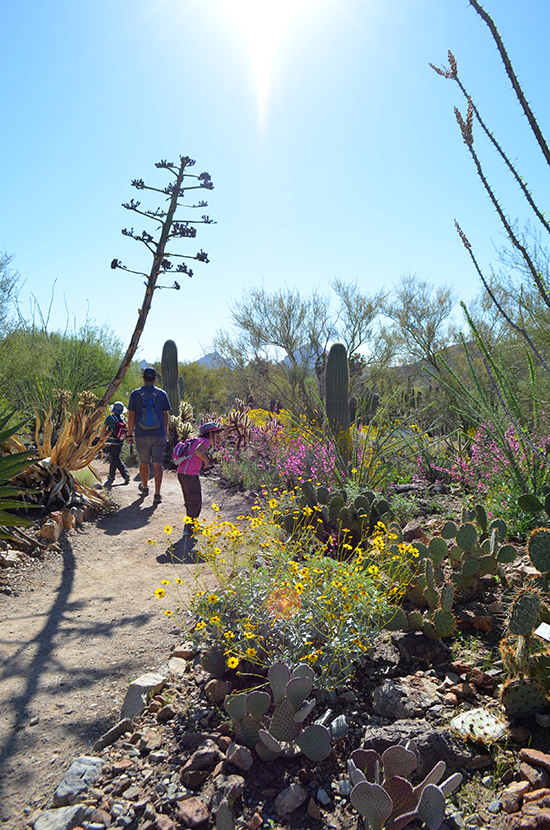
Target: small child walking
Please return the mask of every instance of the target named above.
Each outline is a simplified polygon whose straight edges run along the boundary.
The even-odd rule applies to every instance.
[[[102,433],[102,437],[109,431],[109,436],[105,445],[104,450],[109,459],[109,472],[104,486],[109,488],[113,485],[117,470],[119,471],[126,486],[130,481],[130,473],[120,457],[121,450],[125,439],[127,435],[127,425],[123,415],[126,410],[123,403],[119,401],[111,405],[111,412],[105,419]]]
[[[205,470],[211,465],[206,452],[214,443],[216,433],[224,429],[213,422],[209,422],[199,426],[199,437],[177,443],[171,459],[177,464],[178,479],[182,490],[187,517],[194,519],[199,517],[202,507],[202,494],[199,473],[204,465]],[[185,535],[191,534],[190,525],[186,524],[184,530]]]

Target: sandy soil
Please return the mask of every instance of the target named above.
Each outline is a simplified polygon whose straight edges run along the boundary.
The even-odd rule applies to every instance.
[[[67,533],[61,551],[26,569],[15,571],[12,581],[14,596],[0,595],[0,827],[11,830],[25,827],[25,817],[37,807],[47,805],[66,768],[76,756],[89,753],[92,742],[116,722],[129,680],[145,671],[159,668],[168,658],[171,648],[186,637],[163,612],[165,604],[153,595],[161,579],[177,575],[190,584],[192,564],[173,565],[165,550],[164,525],[173,525],[174,552],[182,554],[183,500],[175,472],[166,472],[164,478],[161,504],[153,507],[151,495],[141,498],[134,477],[127,487],[117,481],[111,493],[120,510]],[[246,509],[242,496],[225,493],[213,479],[203,479],[204,519],[213,518],[212,502],[219,504],[224,518],[233,519]],[[147,545],[148,539],[158,540],[157,546]]]

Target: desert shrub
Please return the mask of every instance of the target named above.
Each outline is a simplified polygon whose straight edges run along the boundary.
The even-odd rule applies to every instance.
[[[195,522],[195,534],[199,537],[198,557],[206,567],[197,571],[197,585],[188,613],[172,589],[183,582],[178,576],[170,585],[176,616],[191,614],[196,622],[192,637],[202,653],[216,657],[222,670],[236,668],[245,673],[259,673],[276,660],[283,660],[292,666],[307,661],[317,673],[316,685],[326,691],[341,686],[371,647],[385,620],[394,616],[411,576],[409,545],[399,546],[390,552],[384,526],[380,526],[366,546],[350,550],[348,559],[339,561],[326,555],[325,547],[308,535],[291,542],[282,541],[270,515],[257,509],[252,516],[240,517],[239,524],[218,520],[210,524]],[[164,597],[167,589],[159,588],[156,595]],[[271,510],[277,507],[276,499],[271,499]]]

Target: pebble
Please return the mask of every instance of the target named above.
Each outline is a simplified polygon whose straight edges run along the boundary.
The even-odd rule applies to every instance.
[[[317,788],[316,798],[317,802],[324,806],[328,806],[331,802],[330,796],[327,793],[323,788]]]
[[[487,811],[493,814],[497,814],[501,812],[502,808],[502,802],[497,799],[493,801],[486,807]]]
[[[482,783],[484,787],[488,788],[492,788],[493,786],[493,778],[491,775],[487,775],[482,778]]]

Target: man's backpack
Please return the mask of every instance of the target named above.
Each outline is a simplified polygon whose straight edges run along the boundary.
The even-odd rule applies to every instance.
[[[157,399],[157,390],[153,390],[151,394],[147,394],[142,390],[140,388],[139,393],[141,397],[142,403],[141,411],[139,416],[138,425],[145,430],[150,430],[157,429],[160,425],[160,419],[158,414],[156,401]]]

